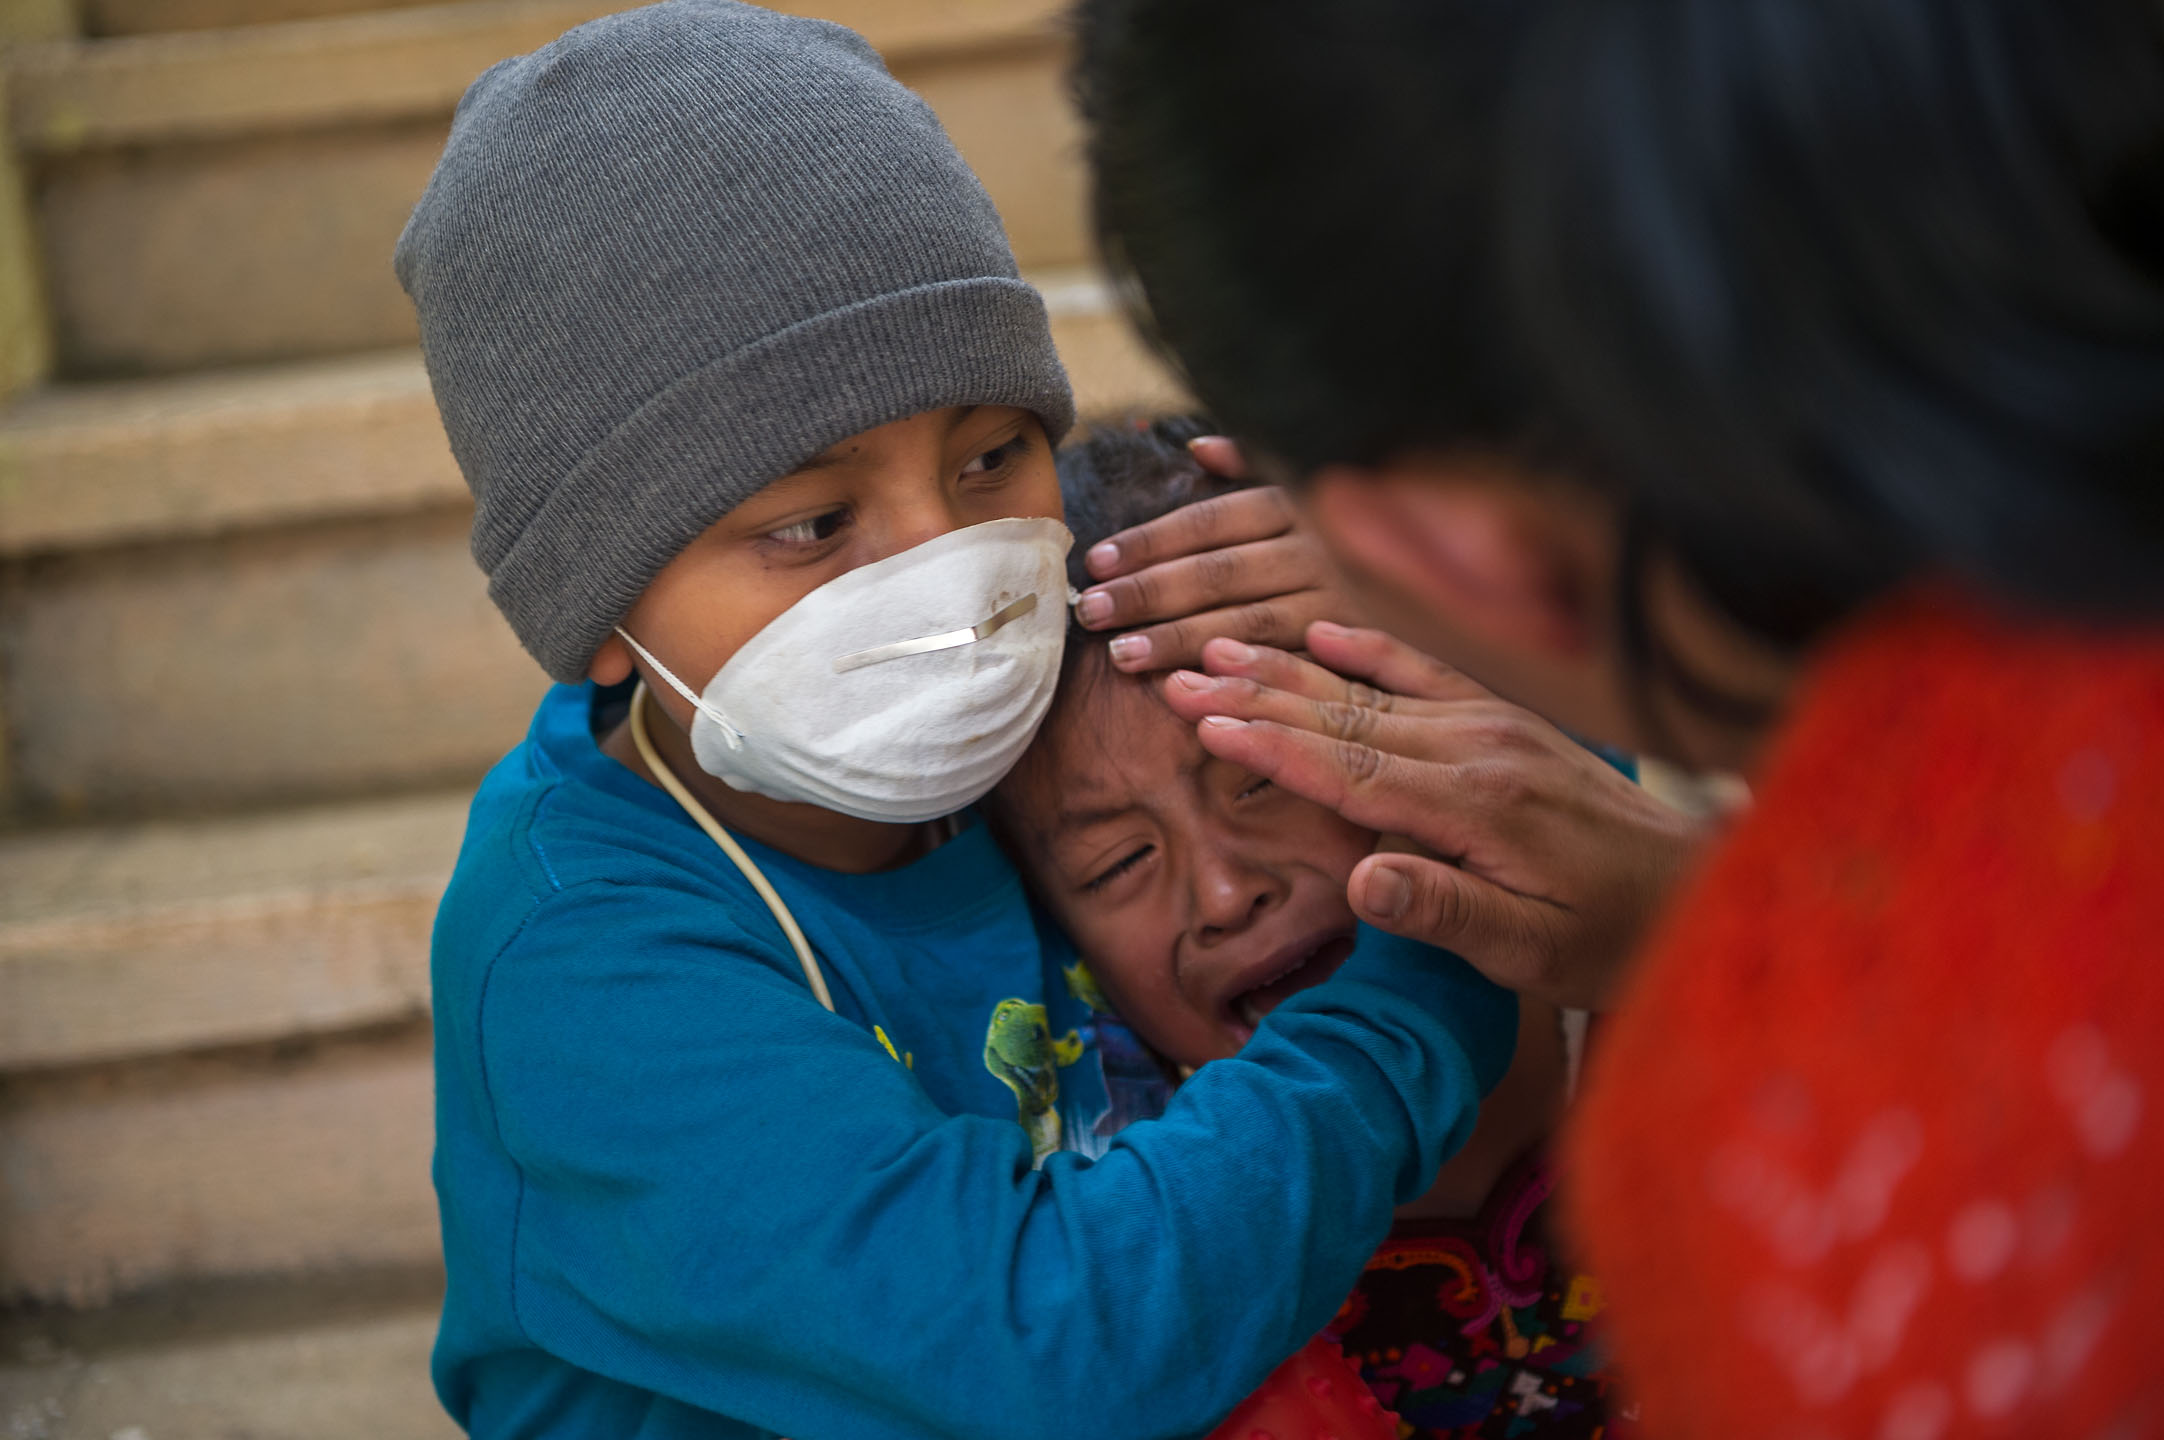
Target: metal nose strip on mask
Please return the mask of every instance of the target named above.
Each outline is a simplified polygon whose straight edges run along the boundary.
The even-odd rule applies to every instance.
[[[1031,592],[1020,597],[975,626],[875,647],[839,657],[832,662],[834,672],[842,673],[903,657],[959,647],[985,639],[1010,623],[1035,612],[1038,597]]]

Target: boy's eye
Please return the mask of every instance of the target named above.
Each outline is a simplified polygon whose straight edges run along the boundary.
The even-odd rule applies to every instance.
[[[1252,784],[1240,791],[1237,798],[1244,801],[1270,789],[1274,785],[1272,781],[1266,778],[1257,778]]]
[[[998,446],[980,453],[965,466],[961,473],[965,476],[992,473],[1006,466],[1027,451],[1028,443],[1024,437],[1016,436]]]
[[[1154,845],[1143,845],[1121,858],[1096,876],[1084,882],[1081,887],[1085,892],[1094,893],[1098,892],[1145,860],[1154,850]]]
[[[846,512],[840,508],[768,532],[766,538],[784,544],[814,544],[830,538],[840,530],[846,519]]]

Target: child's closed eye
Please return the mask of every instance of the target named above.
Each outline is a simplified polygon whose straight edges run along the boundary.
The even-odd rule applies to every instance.
[[[1155,845],[1143,845],[1119,859],[1110,866],[1093,877],[1082,882],[1081,888],[1088,893],[1097,893],[1122,876],[1128,873],[1154,853]]]
[[[1243,801],[1253,798],[1273,788],[1273,783],[1269,778],[1258,777],[1250,784],[1239,792],[1237,798]]]

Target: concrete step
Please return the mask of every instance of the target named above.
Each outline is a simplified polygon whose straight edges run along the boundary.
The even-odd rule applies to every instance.
[[[350,1036],[0,1078],[0,1303],[30,1299],[87,1306],[130,1291],[201,1277],[313,1273],[355,1266],[434,1264],[440,1247],[429,1170],[432,1130],[432,1073],[427,1024],[415,1022]]]
[[[589,0],[474,0],[285,24],[20,46],[5,61],[12,129],[30,164],[61,370],[70,374],[142,373],[350,351],[410,342],[414,323],[388,265],[390,249],[440,150],[456,95],[490,61],[536,47],[575,22],[623,6]],[[855,24],[933,105],[998,202],[1024,266],[1080,264],[1089,255],[1077,129],[1065,97],[1053,0],[820,0],[786,6]]]
[[[62,386],[28,395],[0,414],[0,468],[10,479],[0,490],[0,556],[46,554],[134,541],[174,539],[269,525],[390,514],[463,503],[466,491],[442,434],[417,351],[403,349],[282,366],[143,381]]]
[[[206,30],[314,19],[437,3],[441,0],[78,0],[81,30],[93,37]]]
[[[189,26],[190,33],[55,42],[18,49],[8,59],[10,123],[17,143],[25,152],[47,154],[93,148],[344,127],[367,122],[447,115],[471,79],[499,58],[536,49],[574,25],[635,6],[625,0],[477,0],[419,5],[309,0],[321,17],[219,29]],[[894,64],[1043,38],[1060,12],[1056,0],[787,0],[767,8],[832,19],[858,30]],[[209,10],[265,11],[265,0],[218,0]],[[159,13],[202,8],[202,0],[149,0]]]
[[[441,1291],[441,1275],[425,1270],[236,1286],[201,1286],[149,1296],[88,1313],[41,1310],[0,1317],[0,1435],[16,1440],[453,1440],[460,1433],[436,1403],[426,1370]]]
[[[193,33],[66,41],[21,47],[8,59],[9,121],[16,144],[24,153],[46,155],[125,145],[155,145],[447,114],[465,85],[495,59],[535,48],[571,26],[627,6],[605,0],[472,0],[459,4],[363,11],[339,17]]]
[[[429,926],[458,849],[469,797],[462,791],[205,822],[166,821],[15,835],[0,841],[0,1073],[112,1061],[403,1023],[427,1013]]]
[[[7,710],[14,808],[29,816],[99,816],[274,805],[471,780],[519,739],[545,681],[504,627],[466,550],[467,501],[430,402],[418,357],[411,351],[280,369],[66,388],[30,398],[0,417],[0,558],[8,582],[0,613],[0,700]],[[1086,409],[1096,412],[1177,404],[1177,389],[1135,343],[1099,285],[1078,271],[1038,275]]]
[[[504,627],[467,552],[465,514],[454,508],[399,518],[236,535],[194,544],[115,548],[22,565],[13,600],[0,614],[0,643],[18,812],[30,818],[197,812],[469,782],[519,739],[546,681]]]

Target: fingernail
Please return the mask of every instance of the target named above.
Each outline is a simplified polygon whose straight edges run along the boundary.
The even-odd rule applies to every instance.
[[[1083,593],[1076,605],[1077,618],[1086,626],[1094,626],[1110,620],[1114,606],[1111,597],[1102,591],[1092,590]]]
[[[1124,635],[1114,638],[1109,644],[1109,651],[1115,663],[1122,665],[1139,665],[1147,662],[1151,652],[1151,641],[1144,635]]]
[[[1253,664],[1259,657],[1259,652],[1253,647],[1239,641],[1220,639],[1217,646],[1217,653],[1227,662],[1240,665]]]
[[[1309,628],[1311,634],[1318,633],[1333,638],[1342,638],[1352,633],[1348,628],[1329,621],[1318,620],[1311,623]]]
[[[1176,671],[1173,677],[1175,683],[1188,691],[1205,692],[1218,688],[1219,683],[1216,678],[1189,670]]]
[[[1200,726],[1226,731],[1245,728],[1248,722],[1244,720],[1228,716],[1206,716],[1199,722]]]
[[[1087,554],[1086,562],[1094,573],[1100,573],[1116,565],[1120,557],[1118,546],[1114,542],[1106,541],[1093,546]]]
[[[1394,867],[1376,866],[1369,869],[1363,889],[1364,907],[1371,916],[1386,920],[1396,919],[1410,903],[1410,886],[1405,875]]]

